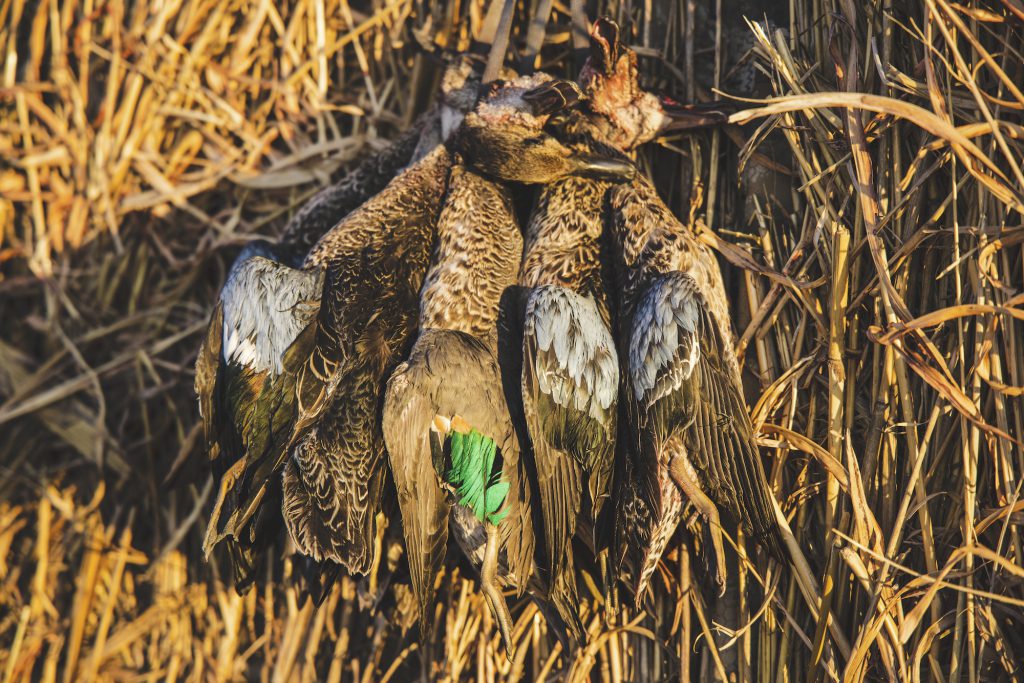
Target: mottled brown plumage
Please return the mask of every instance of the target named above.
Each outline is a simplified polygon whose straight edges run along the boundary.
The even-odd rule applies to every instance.
[[[719,584],[725,579],[719,507],[734,515],[752,537],[780,560],[783,556],[771,496],[742,394],[726,295],[716,258],[667,208],[649,181],[641,177],[610,190],[610,205],[617,258],[620,348],[624,352],[622,397],[627,406],[627,455],[631,458],[634,488],[627,488],[620,502],[620,546],[627,547],[635,558],[637,601],[680,519],[687,500],[708,520],[715,551]],[[583,75],[598,130],[611,131],[604,139],[610,144],[646,141],[658,130],[655,124],[671,112],[638,86],[635,54],[617,43],[617,30],[605,19],[595,25],[591,64]]]
[[[601,271],[602,199],[610,184],[595,180],[567,178],[544,188],[527,229],[527,241],[519,283],[525,290],[521,377],[523,406],[537,478],[543,520],[547,570],[554,576],[573,574],[572,539],[581,510],[583,485],[587,481],[593,519],[598,517],[609,492],[614,453],[618,365]]]
[[[421,138],[425,136],[440,135],[434,131],[440,129],[440,109],[436,105],[416,119],[410,127],[378,153],[367,156],[353,169],[337,182],[319,192],[298,210],[286,226],[280,238],[282,243],[290,245],[301,258],[319,241],[321,237],[352,211],[368,199],[382,190],[399,171],[413,160]]]
[[[678,518],[673,519],[681,501],[674,500],[683,492],[715,526],[717,511],[687,487],[697,486],[710,502],[734,515],[753,538],[779,559],[784,558],[766,478],[743,397],[724,288],[715,258],[666,208],[649,182],[640,180],[611,192],[611,202],[625,273],[622,284],[624,338],[630,339],[627,381],[631,421],[638,447],[638,479],[642,496],[656,522],[653,537],[661,540],[650,547],[638,583],[643,586]],[[723,558],[719,558],[718,580],[724,581]],[[716,543],[716,554],[722,554],[720,538]],[[719,531],[712,528],[713,540]]]
[[[407,361],[399,366],[389,382],[383,418],[384,431],[401,507],[411,573],[422,615],[428,615],[435,578],[445,554],[449,515],[456,538],[469,558],[480,566],[483,560],[483,524],[471,515],[454,515],[444,479],[444,464],[432,460],[431,438],[445,441],[448,427],[457,418],[496,443],[502,465],[500,477],[511,485],[503,507],[508,513],[498,526],[504,581],[522,593],[532,572],[533,532],[529,516],[528,488],[519,464],[519,449],[503,394],[496,355],[496,324],[500,298],[505,288],[514,283],[522,242],[507,190],[458,165],[453,170],[449,193],[439,223],[439,238],[432,265],[423,289],[420,310],[421,333]],[[502,622],[501,608],[493,606]]]
[[[427,614],[447,535],[445,520],[449,517],[458,542],[469,558],[481,568],[481,584],[500,626],[507,649],[512,652],[510,615],[496,583],[500,579],[522,591],[538,582],[533,577],[533,536],[527,476],[520,463],[518,442],[504,394],[497,354],[497,324],[500,302],[506,289],[515,283],[523,246],[508,191],[471,169],[455,167],[440,223],[438,247],[421,295],[420,335],[407,362],[398,368],[389,383],[383,422],[402,512],[413,583],[422,614]],[[604,160],[589,158],[585,164],[570,150],[550,142],[540,126],[553,107],[538,111],[526,95],[538,79],[523,78],[495,86],[469,116],[456,138],[459,149],[489,175],[524,182],[546,181],[569,172],[587,172]],[[477,431],[498,445],[501,482],[509,485],[500,522],[481,521],[463,505],[449,501],[440,447],[447,443],[452,431],[464,429]],[[561,600],[561,591],[554,601],[577,636],[581,631],[574,599]],[[502,153],[490,156],[500,145],[483,144],[483,139],[508,141],[519,138],[520,151],[514,163]],[[476,128],[475,147],[467,148],[466,128]],[[550,162],[553,148],[563,162],[555,171]],[[632,167],[615,159],[616,167],[631,175]],[[525,142],[537,138],[537,145]]]
[[[318,194],[290,220],[278,244],[255,241],[236,259],[197,360],[196,390],[199,395],[211,465],[220,487],[205,542],[206,552],[223,539],[228,547],[239,591],[251,584],[255,555],[277,536],[280,525],[281,479],[274,474],[285,458],[296,413],[295,375],[312,350],[322,284],[322,263],[333,253],[358,253],[367,236],[365,221],[342,222],[328,243],[319,239],[354,209],[380,191],[410,159],[417,161],[439,145],[475,101],[477,80],[469,59],[459,59],[446,70],[438,103],[387,149],[364,160],[342,180]],[[388,341],[380,326],[370,326],[358,346],[374,364],[387,365]],[[316,262],[299,267],[313,242],[321,243]]]
[[[315,559],[335,561],[354,573],[366,573],[372,563],[375,525],[384,480],[383,447],[378,411],[387,374],[402,359],[415,328],[419,289],[425,275],[451,161],[447,149],[440,147],[401,175],[334,229],[358,247],[343,246],[330,232],[307,257],[307,266],[322,266],[326,273],[315,344],[297,380],[298,413],[293,432],[293,448],[284,470],[284,517],[293,539],[301,551]]]

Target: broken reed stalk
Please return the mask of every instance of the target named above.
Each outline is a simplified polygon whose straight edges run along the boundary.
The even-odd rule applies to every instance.
[[[146,675],[178,679],[381,680],[705,679],[734,664],[738,680],[1012,680],[1021,676],[1023,622],[1024,354],[1022,182],[1024,18],[1016,4],[893,0],[868,12],[854,3],[801,0],[751,9],[747,26],[728,4],[709,0],[605,8],[637,20],[629,40],[640,47],[646,84],[685,97],[720,90],[752,100],[722,135],[664,140],[639,157],[669,203],[723,259],[757,438],[802,568],[766,567],[755,548],[739,538],[747,596],[725,610],[713,605],[701,533],[679,532],[639,613],[628,606],[603,625],[600,591],[582,590],[591,645],[567,656],[533,603],[513,603],[517,660],[507,662],[474,578],[451,562],[440,580],[430,639],[420,640],[399,554],[385,553],[374,584],[341,578],[318,610],[305,603],[296,564],[280,552],[266,561],[263,585],[238,598],[221,561],[203,562],[201,548],[211,487],[199,447],[191,371],[206,317],[237,246],[258,234],[273,235],[300,204],[365,151],[377,148],[410,120],[434,77],[410,30],[421,27],[448,49],[465,49],[490,8],[480,1],[431,5],[395,0],[368,5],[306,0],[280,7],[246,0],[114,3],[13,1],[0,5],[0,152],[0,320],[0,377],[0,464],[0,673],[5,681],[111,680]],[[571,75],[572,7],[554,3],[546,41],[525,37],[536,2],[513,6],[513,51],[560,75]]]

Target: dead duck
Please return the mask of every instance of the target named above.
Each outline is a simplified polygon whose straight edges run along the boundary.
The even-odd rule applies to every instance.
[[[612,325],[614,297],[609,301],[602,264],[605,196],[612,183],[572,176],[545,187],[531,216],[519,284],[523,287],[521,391],[540,497],[548,571],[554,576],[573,572],[572,539],[588,498],[587,514],[601,532],[595,540],[599,552],[610,545],[613,519],[600,519],[610,492],[617,434],[619,365]],[[573,149],[622,155],[661,132],[689,124],[689,111],[638,89],[634,81],[621,77],[618,70],[627,70],[635,78],[636,62],[632,52],[620,59],[616,24],[598,21],[591,36],[591,55],[580,74],[588,111],[575,110],[561,125],[562,134]],[[608,585],[614,582],[612,567],[603,566]]]
[[[312,254],[304,260],[306,242],[323,231],[328,216],[356,202],[380,180],[375,170],[357,174],[358,180],[345,184],[315,211],[293,221],[280,245],[257,242],[244,249],[228,277],[197,360],[196,386],[214,472],[221,485],[204,544],[207,554],[224,539],[233,563],[237,588],[244,590],[251,581],[254,553],[275,537],[281,522],[281,468],[287,456],[297,416],[297,379],[317,340],[325,264],[333,258],[354,270],[384,267],[371,254],[389,251],[386,235],[378,235],[381,226],[390,226],[402,249],[404,230],[425,230],[429,240],[437,208],[428,206],[443,194],[448,162],[443,146],[436,144],[434,156],[402,174],[365,204],[359,216],[349,216],[320,239]],[[457,122],[476,100],[478,81],[468,60],[459,60],[445,72],[438,121]],[[395,216],[418,197],[425,197],[429,205],[395,228]],[[425,267],[425,257],[409,296],[413,302]],[[397,154],[385,155],[389,173]]]
[[[466,555],[480,568],[482,589],[507,647],[511,652],[511,620],[499,585],[499,554],[502,580],[522,593],[532,572],[534,542],[529,503],[529,490],[519,463],[519,450],[502,391],[496,352],[495,328],[502,291],[514,282],[523,243],[508,191],[466,168],[455,166],[439,224],[439,240],[421,298],[419,335],[407,361],[399,366],[388,382],[383,414],[383,432],[398,493],[408,560],[424,633],[429,624],[435,579],[445,556],[449,523]]]
[[[613,187],[609,194],[613,240],[617,254],[620,347],[623,351],[623,394],[634,476],[632,494],[620,502],[625,546],[635,558],[635,589],[638,602],[689,500],[708,522],[715,554],[717,583],[724,588],[725,566],[719,507],[737,518],[748,535],[781,561],[784,556],[769,488],[743,398],[726,296],[718,263],[713,253],[668,210],[647,178],[638,177],[631,182]],[[638,87],[635,53],[617,45],[617,30],[606,19],[595,25],[596,42],[610,47],[587,81],[591,110],[607,121],[606,130],[618,131],[619,139],[643,141],[664,114],[664,108]],[[703,106],[685,114],[686,127],[703,126],[721,119]]]
[[[430,128],[440,126],[439,106],[419,118],[412,128],[379,154],[369,156],[339,182],[318,194],[289,221],[277,243],[257,239],[245,247],[235,260],[220,294],[206,337],[198,355],[195,386],[214,476],[219,482],[242,460],[258,460],[283,450],[292,414],[287,398],[294,394],[294,379],[302,357],[296,353],[286,356],[286,350],[316,315],[323,278],[322,271],[301,268],[306,252],[341,218],[382,189],[389,179],[415,155],[418,141]],[[281,526],[279,509],[280,491],[275,482],[267,505],[245,532],[226,539],[237,591],[244,592],[251,584],[257,549],[276,536]],[[206,543],[207,555],[223,536],[219,505],[209,528]]]
[[[781,541],[766,478],[743,397],[723,284],[714,255],[666,208],[648,181],[639,179],[627,187],[612,189],[611,204],[625,272],[621,290],[623,303],[622,334],[629,347],[626,378],[630,427],[636,446],[636,471],[640,506],[628,524],[635,536],[630,546],[641,552],[637,584],[639,597],[680,518],[683,505],[688,499],[708,522],[715,554],[717,583],[724,587],[725,570],[719,506],[737,518],[747,534],[782,562]]]
[[[292,439],[293,447],[285,465],[283,515],[293,540],[301,551],[315,559],[337,562],[353,573],[366,573],[372,563],[376,521],[384,479],[382,434],[378,412],[385,379],[401,359],[416,328],[420,286],[425,275],[451,160],[449,150],[442,145],[392,182],[389,187],[354,212],[321,240],[306,258],[306,267],[323,266],[326,272],[315,340],[297,379],[297,415]],[[548,171],[547,165],[508,168],[488,167],[505,181],[534,182],[533,169]],[[486,108],[483,115],[491,140],[522,136],[522,129],[507,127],[502,120],[489,120]],[[564,160],[567,171],[590,167],[589,162],[576,162],[569,153]],[[504,97],[504,88],[527,89],[521,83],[491,91],[494,98]],[[478,162],[488,157],[488,146],[472,155]],[[542,143],[535,148],[546,152],[552,147]],[[364,227],[355,229],[348,222],[358,222]],[[529,130],[539,130],[542,122]]]
[[[455,166],[439,224],[439,241],[420,299],[420,333],[408,360],[398,367],[388,384],[383,417],[383,429],[399,499],[414,590],[420,606],[421,622],[426,626],[436,576],[444,557],[449,523],[462,550],[480,570],[482,587],[509,653],[513,652],[511,616],[499,587],[501,583],[546,596],[550,592],[534,574],[534,545],[529,483],[520,461],[520,447],[505,397],[497,352],[497,327],[501,297],[516,281],[522,254],[522,239],[508,190],[479,173],[481,168],[501,178],[523,182],[542,182],[570,173],[633,175],[629,162],[574,155],[555,140],[524,141],[547,136],[541,131],[544,115],[574,102],[573,98],[548,101],[545,91],[572,87],[539,74],[496,85],[463,123],[473,131],[456,137],[460,150],[472,150],[477,169]],[[520,140],[519,158],[508,163],[477,152],[497,147],[477,145],[484,136],[510,149]],[[578,638],[583,630],[574,605],[555,596],[559,627],[566,623]]]

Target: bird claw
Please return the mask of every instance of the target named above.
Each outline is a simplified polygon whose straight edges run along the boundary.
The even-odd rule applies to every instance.
[[[709,526],[712,542],[712,549],[715,556],[715,580],[718,590],[718,597],[722,597],[726,591],[727,572],[726,565],[726,560],[722,538],[722,531],[716,520],[709,520]]]
[[[497,526],[485,522],[487,534],[484,557],[481,567],[481,584],[482,590],[494,616],[505,648],[508,660],[512,662],[515,652],[515,646],[512,637],[512,619],[505,600],[497,586],[497,568],[499,539]]]

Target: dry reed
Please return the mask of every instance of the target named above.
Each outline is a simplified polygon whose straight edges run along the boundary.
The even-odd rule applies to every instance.
[[[374,582],[339,581],[319,610],[306,602],[291,558],[267,560],[263,584],[241,598],[230,588],[224,565],[203,562],[200,545],[212,490],[199,447],[191,365],[211,305],[237,246],[257,234],[274,234],[297,206],[353,160],[402,129],[430,95],[435,71],[415,45],[420,39],[464,49],[484,18],[483,2],[296,0],[285,4],[243,0],[0,0],[0,466],[0,680],[590,680],[701,680],[728,669],[737,680],[1020,680],[1024,645],[1024,448],[1024,295],[1024,116],[1024,7],[1018,0],[954,3],[944,0],[792,0],[786,5],[690,0],[667,3],[591,2],[591,9],[629,20],[648,83],[690,99],[719,91],[757,98],[722,131],[654,144],[639,159],[670,203],[723,257],[745,362],[748,397],[777,497],[808,563],[808,574],[744,563],[731,574],[745,590],[735,601],[714,603],[698,538],[681,533],[657,574],[642,613],[626,608],[605,626],[595,577],[581,576],[591,644],[567,657],[531,603],[517,604],[519,655],[507,661],[472,577],[454,560],[443,578],[430,641],[420,642],[400,553],[390,552]],[[568,6],[554,2],[553,23],[537,65],[572,74]],[[539,0],[518,6],[514,43],[520,45]]]

